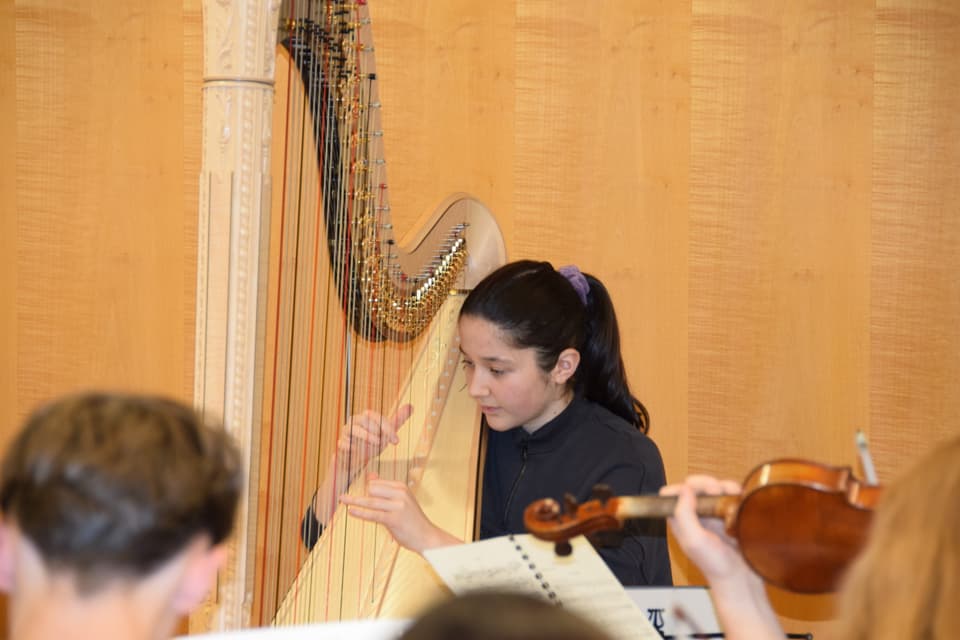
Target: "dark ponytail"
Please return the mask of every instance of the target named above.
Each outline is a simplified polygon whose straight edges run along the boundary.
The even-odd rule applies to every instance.
[[[580,349],[581,362],[577,372],[577,387],[585,397],[601,404],[638,427],[644,433],[648,433],[650,420],[646,408],[630,391],[622,358],[618,323],[612,301],[604,285],[592,275],[584,274],[590,286],[588,297],[586,319],[587,325],[585,341]]]
[[[581,356],[580,366],[570,383],[576,392],[599,404],[633,424],[645,434],[649,428],[649,416],[644,406],[630,392],[621,354],[618,324],[610,297],[602,283],[591,275],[584,274],[590,287],[585,306],[574,286],[548,262],[516,261],[505,265],[484,278],[467,297],[459,314],[480,317],[498,326],[511,340],[515,347],[536,349],[539,367],[547,373],[553,369],[561,352],[568,348],[577,349]]]

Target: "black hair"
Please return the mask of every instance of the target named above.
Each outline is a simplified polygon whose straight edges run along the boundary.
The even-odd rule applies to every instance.
[[[242,484],[241,457],[229,434],[218,426],[205,424],[193,409],[164,398],[116,394],[90,393],[61,399],[34,412],[9,447],[0,471],[0,508],[35,546],[51,569],[74,572],[80,593],[95,591],[116,575],[145,576],[178,553],[196,536],[206,534],[213,545],[222,542],[231,531]]]
[[[540,368],[546,372],[552,371],[563,349],[574,348],[580,353],[580,363],[570,383],[575,392],[601,405],[634,425],[645,434],[649,428],[649,415],[645,407],[630,391],[621,353],[618,323],[611,299],[604,285],[592,275],[584,274],[589,287],[585,306],[573,285],[549,263],[524,260],[506,264],[485,277],[468,295],[461,309],[460,316],[476,316],[491,322],[501,329],[516,348],[535,348]]]

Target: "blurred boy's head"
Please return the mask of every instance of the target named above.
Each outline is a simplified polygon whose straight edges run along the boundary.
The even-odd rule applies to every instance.
[[[223,557],[222,543],[231,531],[242,479],[239,453],[228,434],[218,427],[205,424],[191,408],[164,398],[131,395],[91,393],[64,398],[38,409],[11,443],[0,469],[0,509],[4,518],[0,533],[0,588],[10,592],[13,599],[34,573],[70,582],[77,596],[89,597],[118,584],[135,585],[161,574],[171,561],[186,556],[205,559],[205,568],[176,571],[177,577],[205,582],[189,586],[190,593],[178,595],[175,607],[183,614],[202,599]]]

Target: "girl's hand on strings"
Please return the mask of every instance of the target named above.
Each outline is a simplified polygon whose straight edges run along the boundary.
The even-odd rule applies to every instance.
[[[677,495],[678,499],[674,514],[669,520],[674,537],[688,557],[693,561],[710,581],[729,578],[752,572],[744,560],[738,548],[737,541],[726,534],[723,520],[716,518],[700,518],[696,512],[696,495],[740,494],[741,489],[738,483],[730,480],[720,480],[706,475],[691,475],[681,484],[668,485],[661,488],[660,495]]]
[[[409,418],[412,413],[413,407],[409,404],[404,404],[399,406],[392,416],[386,417],[376,411],[370,410],[351,416],[340,432],[337,445],[341,454],[348,454],[352,451],[362,453],[361,465],[378,453],[388,444],[399,444],[399,438],[397,434],[400,428]]]
[[[411,416],[413,408],[411,404],[404,404],[399,406],[392,416],[386,417],[376,411],[368,410],[353,416],[341,428],[336,450],[331,456],[313,500],[313,509],[316,520],[322,526],[328,522],[335,508],[337,496],[347,490],[355,478],[372,459],[387,445],[399,443],[398,430]]]
[[[348,513],[363,520],[383,524],[400,545],[418,553],[428,549],[462,542],[434,525],[425,515],[406,483],[399,481],[381,479],[374,472],[368,475],[367,495],[361,496],[342,495],[339,500],[348,506]]]

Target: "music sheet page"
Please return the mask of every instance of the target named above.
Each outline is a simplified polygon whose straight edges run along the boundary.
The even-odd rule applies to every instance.
[[[633,601],[590,543],[582,536],[571,540],[573,553],[565,557],[556,556],[553,543],[537,539],[527,533],[425,551],[424,555],[438,574],[456,594],[481,589],[498,589],[515,591],[549,600],[593,622],[617,640],[662,640],[660,636]]]

